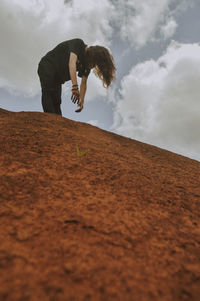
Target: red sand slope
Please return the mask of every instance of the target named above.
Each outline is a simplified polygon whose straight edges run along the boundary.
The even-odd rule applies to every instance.
[[[7,301],[49,300],[54,301],[64,300],[77,301],[120,300],[124,301],[163,300],[199,300],[200,288],[200,163],[164,150],[104,131],[90,125],[76,122],[51,114],[28,112],[16,113],[0,110],[0,156],[0,243],[0,300]],[[90,149],[84,157],[77,157],[76,143],[81,150]]]

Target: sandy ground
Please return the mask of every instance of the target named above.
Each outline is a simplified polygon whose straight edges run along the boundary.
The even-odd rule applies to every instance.
[[[200,162],[102,130],[87,124],[75,122],[52,114],[29,112],[16,113],[0,110],[0,235],[0,300],[5,301],[71,300],[98,301],[120,300],[124,301],[169,300],[199,300],[200,292]],[[81,157],[77,156],[76,145],[82,150],[90,149],[86,155]]]

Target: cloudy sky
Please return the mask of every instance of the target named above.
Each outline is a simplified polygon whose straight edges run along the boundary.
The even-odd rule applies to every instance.
[[[74,113],[76,107],[71,103],[70,96],[71,85],[69,81],[63,86],[62,101],[62,108],[63,116],[70,119],[91,123],[103,129],[166,149],[200,161],[200,34],[200,0],[64,0],[0,0],[0,32],[1,36],[0,59],[0,107],[12,111],[42,111],[40,99],[41,95],[39,81],[37,74],[37,66],[41,57],[59,43],[65,40],[78,37],[83,39],[86,44],[91,45],[99,44],[109,48],[113,54],[117,68],[116,79],[111,88],[107,91],[92,72],[89,78],[84,110],[80,113]]]

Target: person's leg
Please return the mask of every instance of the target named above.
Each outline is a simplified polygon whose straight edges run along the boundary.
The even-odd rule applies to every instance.
[[[45,88],[43,89],[42,90],[42,103],[43,111],[49,113],[56,113],[55,110],[54,103],[54,99],[55,95],[54,97],[55,92],[54,90],[50,91],[52,90],[46,90]]]
[[[61,103],[61,96],[62,90],[61,85],[60,83],[57,87],[57,88],[54,92],[54,101],[53,99],[54,105],[55,113],[61,115],[62,115],[61,108],[60,109]]]
[[[43,60],[42,60],[39,65],[38,69],[38,73],[40,80],[42,91],[42,105],[44,112],[59,114],[61,114],[61,112],[56,104],[60,102],[61,104],[61,94],[60,89],[61,91],[61,85],[56,83],[56,77],[54,68],[52,64],[47,61]]]

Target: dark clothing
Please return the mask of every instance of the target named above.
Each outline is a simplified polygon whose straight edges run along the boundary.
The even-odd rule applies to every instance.
[[[40,80],[42,91],[42,103],[43,111],[46,112],[53,113],[61,115],[61,111],[60,107],[61,103],[61,83],[58,82],[56,74],[55,69],[51,63],[47,61],[44,62],[39,64],[38,71],[38,73]]]
[[[87,45],[80,39],[73,39],[61,43],[52,50],[47,53],[41,60],[38,67],[38,73],[40,80],[42,91],[42,104],[44,112],[48,112],[52,113],[61,114],[61,108],[60,110],[61,100],[61,85],[65,82],[70,80],[69,63],[70,52],[76,53],[77,57],[77,62],[76,66],[78,73],[78,77],[88,76],[91,70],[85,68],[85,49]]]
[[[72,52],[76,54],[78,58],[77,62],[77,66],[78,76],[82,78],[83,75],[88,76],[90,72],[90,70],[85,68],[85,49],[87,45],[80,39],[73,39],[61,43],[54,48],[54,49],[50,51],[41,59],[40,64],[43,63],[47,62],[47,61],[52,64],[55,69],[56,75],[56,79],[59,83],[63,84],[65,82],[70,80],[69,66],[69,62],[70,52]]]

